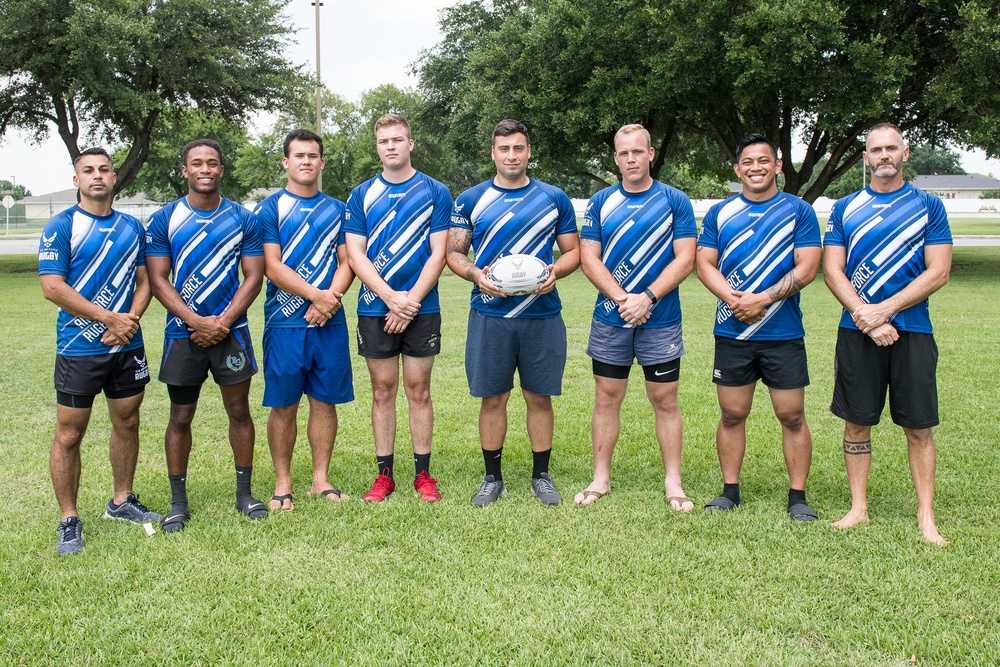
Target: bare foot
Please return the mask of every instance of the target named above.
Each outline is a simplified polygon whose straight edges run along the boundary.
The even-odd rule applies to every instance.
[[[350,499],[349,495],[331,486],[324,489],[310,489],[310,495],[315,495],[320,494],[327,499],[333,502],[345,501]]]
[[[831,524],[834,527],[845,529],[848,529],[860,523],[866,523],[870,521],[866,509],[856,510],[852,508],[851,511],[840,520]]]
[[[940,535],[932,518],[931,520],[918,521],[918,523],[924,538],[928,541],[939,546],[946,546],[950,543]]]
[[[574,503],[578,505],[587,505],[592,504],[604,496],[611,492],[610,483],[604,484],[593,483],[585,489],[574,496]]]
[[[273,511],[283,510],[284,511],[290,511],[293,509],[293,505],[292,501],[293,497],[291,493],[281,494],[276,489],[274,496],[269,500],[268,505],[269,509]]]

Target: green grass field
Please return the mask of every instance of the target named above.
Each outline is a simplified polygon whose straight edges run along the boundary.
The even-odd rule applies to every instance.
[[[951,282],[931,301],[940,352],[941,413],[936,514],[948,548],[929,546],[919,536],[902,432],[887,422],[875,429],[869,524],[844,533],[828,525],[850,507],[841,451],[842,424],[829,413],[834,335],[840,310],[820,279],[802,293],[812,380],[807,393],[807,413],[815,443],[808,497],[822,519],[813,525],[792,525],[784,510],[787,482],[776,425],[764,390],[758,390],[742,481],[746,506],[731,514],[674,515],[662,501],[662,470],[638,368],[634,370],[613,472],[614,493],[591,507],[542,507],[529,493],[530,460],[522,402],[513,398],[504,467],[509,493],[496,505],[480,510],[468,504],[483,474],[476,427],[477,403],[467,393],[462,362],[469,284],[448,273],[441,282],[445,339],[432,382],[436,416],[433,467],[445,500],[421,505],[409,491],[409,445],[403,419],[396,467],[400,490],[383,505],[329,502],[307,496],[310,472],[303,413],[293,472],[297,494],[295,510],[255,524],[239,518],[232,508],[234,477],[222,406],[214,387],[206,385],[196,421],[189,479],[193,518],[184,534],[147,537],[140,527],[99,519],[112,488],[107,452],[108,422],[99,398],[85,443],[80,505],[88,544],[83,555],[59,559],[54,548],[57,512],[46,461],[54,423],[52,376],[55,308],[42,299],[32,257],[0,257],[1,315],[9,336],[1,363],[0,482],[5,490],[0,529],[0,664],[7,665],[335,665],[1000,665],[1000,571],[996,558],[1000,465],[997,454],[997,312],[993,309],[1000,256],[997,248],[957,248]],[[718,416],[711,371],[713,299],[694,277],[682,285],[686,351],[679,395],[685,420],[684,479],[686,492],[701,506],[721,489],[713,436]],[[580,272],[560,283],[570,351],[563,396],[557,399],[553,476],[567,500],[590,481],[589,424],[594,388],[585,346],[595,292]],[[340,409],[341,427],[330,478],[357,499],[375,473],[367,372],[355,362],[356,401]],[[136,489],[151,508],[165,510],[170,497],[161,442],[169,405],[163,385],[153,381],[145,396]],[[265,438],[261,380],[255,380],[252,394],[258,430],[254,488],[259,498],[271,496],[273,476]],[[157,371],[164,310],[155,304],[144,319],[148,357]],[[254,340],[259,340],[262,300],[253,307]]]

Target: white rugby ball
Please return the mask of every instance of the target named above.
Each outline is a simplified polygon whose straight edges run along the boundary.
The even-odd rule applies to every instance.
[[[549,275],[548,267],[543,261],[534,256],[525,254],[513,254],[502,257],[494,262],[487,274],[487,278],[508,296],[519,296],[529,294],[545,282]]]

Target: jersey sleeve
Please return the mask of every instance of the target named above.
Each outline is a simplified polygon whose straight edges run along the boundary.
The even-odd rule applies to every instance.
[[[70,225],[65,223],[69,220],[66,216],[60,215],[49,220],[45,227],[39,240],[38,275],[59,275],[64,277],[68,275],[71,261]]]
[[[833,205],[824,236],[823,241],[823,246],[837,246],[846,247],[842,218],[844,209],[846,207],[847,197],[839,200]]]
[[[363,208],[363,203],[364,197],[363,186],[358,186],[351,192],[346,205],[344,229],[345,233],[355,234],[367,237],[367,225]]]
[[[430,228],[430,233],[434,233],[447,230],[450,226],[454,207],[454,203],[447,187],[437,181],[431,180],[433,184],[433,210]]]
[[[697,246],[710,248],[718,250],[719,246],[718,229],[718,215],[719,205],[714,205],[708,211],[702,221],[702,230],[697,242]]]
[[[455,228],[459,228],[472,231],[471,214],[475,204],[478,194],[478,188],[473,188],[461,194],[456,201],[451,216],[450,227]]]
[[[337,209],[341,222],[338,229],[336,245],[339,247],[346,245],[345,225],[346,213],[346,205],[338,199],[334,199],[334,205]]]
[[[142,224],[137,218],[131,217],[131,221],[134,227],[138,242],[138,251],[136,261],[136,266],[146,267],[146,235],[145,230]]]
[[[254,213],[260,224],[263,237],[263,243],[268,244],[276,244],[280,245],[280,239],[278,225],[277,207],[275,202],[272,198],[268,197],[256,206]]]
[[[796,204],[798,209],[796,217],[796,222],[794,243],[794,247],[817,247],[823,245],[820,236],[818,219],[812,206],[803,200],[800,199]]]
[[[601,231],[600,214],[602,199],[599,192],[589,200],[584,216],[584,220],[580,234],[581,239],[590,240],[600,242],[602,241]]]
[[[926,245],[950,244],[954,243],[952,237],[946,211],[941,200],[937,197],[930,194],[926,195],[927,203],[928,220],[924,243]]]
[[[152,215],[146,233],[146,256],[162,256],[167,257],[171,256],[169,240],[167,230],[167,221],[169,218],[169,213],[166,209],[162,209]]]
[[[575,209],[569,197],[561,190],[554,188],[557,209],[559,213],[559,217],[556,226],[556,236],[578,232]]]
[[[697,228],[692,204],[689,198],[681,191],[673,189],[671,206],[674,212],[674,239],[691,238],[697,238]]]
[[[242,257],[254,257],[263,255],[262,243],[263,239],[262,227],[257,217],[247,209],[240,206],[242,215],[243,239],[240,252]]]

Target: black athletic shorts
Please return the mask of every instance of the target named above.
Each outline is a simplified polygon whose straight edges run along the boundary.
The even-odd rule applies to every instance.
[[[930,428],[939,424],[936,379],[938,351],[933,335],[929,334],[899,331],[899,340],[889,346],[880,347],[867,335],[855,329],[839,328],[834,362],[835,382],[831,411],[838,417],[855,424],[866,426],[878,424],[885,405],[886,393],[888,388],[891,416],[894,423],[902,427],[914,429]]]
[[[56,355],[54,382],[58,404],[70,407],[91,407],[95,396],[103,391],[109,399],[126,398],[141,393],[149,380],[149,373],[144,347],[105,355],[85,356],[74,356]]]
[[[389,334],[384,331],[385,323],[385,316],[359,316],[357,328],[358,354],[364,358],[381,359],[392,358],[401,354],[411,357],[429,357],[439,354],[441,342],[441,318],[440,313],[417,314],[401,334]]]
[[[808,386],[809,382],[805,344],[804,339],[764,341],[742,340],[716,336],[713,381],[717,385],[737,387],[753,384],[760,378],[769,389],[796,389]]]
[[[180,386],[200,386],[206,379],[210,369],[215,383],[221,386],[236,385],[249,379],[258,371],[248,327],[241,327],[232,330],[222,341],[208,348],[203,348],[192,342],[189,338],[175,339],[165,338],[159,380],[169,385]]]

